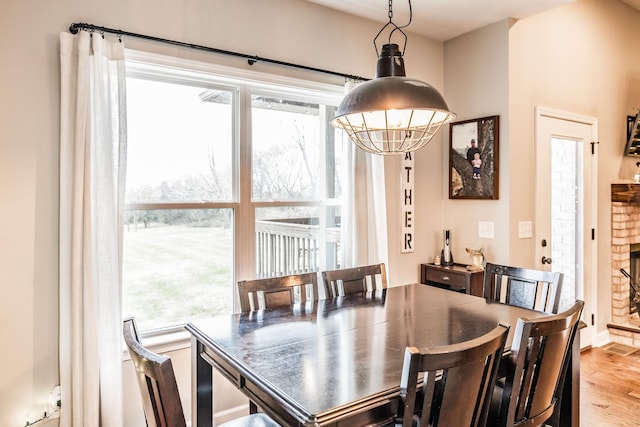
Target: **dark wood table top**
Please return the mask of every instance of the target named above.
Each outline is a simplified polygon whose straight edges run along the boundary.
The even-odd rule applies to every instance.
[[[389,288],[375,295],[365,297],[351,296],[319,301],[311,305],[244,313],[191,322],[185,327],[204,347],[219,356],[242,377],[279,402],[300,425],[325,425],[334,423],[348,411],[358,411],[397,396],[405,348],[453,344],[481,336],[500,323],[511,325],[507,345],[510,345],[518,317],[538,317],[546,314],[515,307],[487,302],[481,298],[418,284]]]

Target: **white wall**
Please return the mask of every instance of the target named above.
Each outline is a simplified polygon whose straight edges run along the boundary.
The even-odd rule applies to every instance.
[[[40,417],[50,391],[58,382],[58,300],[57,265],[59,90],[59,32],[66,31],[72,22],[84,22],[322,68],[373,78],[376,60],[372,40],[382,24],[353,18],[300,0],[184,0],[114,0],[107,2],[88,0],[65,0],[33,2],[3,0],[0,12],[0,131],[0,201],[0,266],[3,296],[0,306],[1,337],[4,343],[0,358],[0,426],[24,426],[26,421]],[[388,181],[390,254],[389,277],[391,284],[418,281],[418,265],[432,255],[440,244],[433,236],[441,227],[442,148],[438,138],[416,158],[416,208],[421,220],[416,226],[418,246],[414,254],[399,255],[399,179],[395,159],[386,159],[392,177]],[[408,74],[442,89],[442,44],[409,33],[406,61]],[[244,61],[125,38],[127,47],[249,67]],[[340,79],[290,70],[259,63],[252,68],[341,83]],[[188,377],[190,372],[180,369],[181,378]]]
[[[470,255],[466,253],[465,247],[476,249],[482,246],[487,260],[498,263],[508,263],[511,256],[509,204],[510,192],[509,160],[510,142],[508,133],[509,123],[508,92],[508,70],[509,28],[511,21],[505,20],[445,42],[444,49],[444,79],[445,96],[450,107],[458,116],[455,121],[460,121],[498,115],[500,124],[498,145],[499,151],[499,200],[448,200],[449,160],[449,131],[445,132],[445,149],[442,158],[443,167],[442,177],[444,184],[442,188],[443,210],[442,227],[452,230],[453,251],[454,261],[464,263],[471,263]],[[494,239],[478,238],[478,225],[480,221],[494,223]]]
[[[442,188],[442,160],[444,133],[441,129],[427,146],[415,152],[414,175],[415,184],[413,201],[415,208],[414,220],[415,232],[413,253],[401,254],[401,248],[403,243],[401,207],[404,195],[400,192],[401,182],[400,157],[387,156],[385,162],[389,255],[388,277],[390,286],[419,282],[420,275],[420,263],[432,262],[434,255],[441,250],[442,240],[440,233],[437,238],[435,230],[441,230],[442,208],[440,188]],[[443,93],[443,47],[441,43],[409,34],[408,42],[405,54],[405,64],[407,76],[419,79],[430,84]],[[376,31],[371,35],[371,39],[378,32]]]
[[[606,323],[611,319],[610,284],[611,268],[610,184],[632,180],[636,159],[623,157],[626,134],[626,116],[640,105],[640,62],[634,59],[639,57],[640,49],[634,41],[640,36],[640,13],[622,2],[607,0],[581,0],[518,22],[510,30],[509,66],[510,156],[510,176],[513,188],[511,202],[512,220],[512,229],[517,217],[533,217],[533,196],[525,193],[527,188],[532,188],[534,176],[531,161],[534,156],[534,106],[539,105],[598,118],[598,187],[591,190],[598,193],[598,221],[596,229],[598,274],[596,283],[598,295],[596,325],[598,333],[606,332]]]

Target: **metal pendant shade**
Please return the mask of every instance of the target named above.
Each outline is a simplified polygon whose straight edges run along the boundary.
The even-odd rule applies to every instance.
[[[396,44],[389,43],[382,46],[378,59],[375,79],[358,85],[344,97],[331,124],[344,129],[352,141],[360,148],[371,153],[387,155],[411,152],[424,147],[444,124],[455,118],[455,114],[450,111],[442,95],[432,86],[419,80],[406,77],[403,55]]]

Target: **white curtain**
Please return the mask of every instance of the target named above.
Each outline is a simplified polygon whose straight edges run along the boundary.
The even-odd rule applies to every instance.
[[[342,267],[346,268],[361,265],[366,265],[384,262],[388,266],[387,221],[386,212],[386,198],[384,168],[384,156],[370,154],[360,149],[350,141],[345,142],[343,152],[343,157],[346,161],[343,195],[342,210],[341,241]]]
[[[61,427],[122,427],[122,360],[121,273],[124,189],[126,164],[126,116],[124,48],[119,40],[109,41],[98,35],[81,31],[76,35],[60,33],[61,65],[60,182],[59,254],[60,318],[60,339]]]

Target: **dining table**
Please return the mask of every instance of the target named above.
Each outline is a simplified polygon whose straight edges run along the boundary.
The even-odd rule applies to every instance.
[[[398,408],[401,374],[406,346],[433,347],[459,343],[484,335],[501,323],[510,326],[504,356],[508,358],[517,318],[537,318],[548,314],[499,303],[489,302],[482,298],[422,284],[410,284],[390,287],[373,293],[324,299],[278,308],[225,315],[189,322],[185,327],[191,333],[192,357],[192,426],[203,427],[213,425],[213,369],[217,370],[247,396],[253,404],[284,426],[361,426],[384,425],[393,421]],[[553,425],[571,426],[579,425],[578,406],[579,389],[569,383],[562,389]],[[569,382],[575,381],[577,357],[570,357]]]

